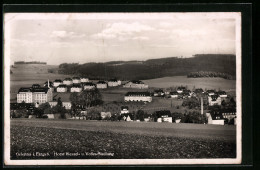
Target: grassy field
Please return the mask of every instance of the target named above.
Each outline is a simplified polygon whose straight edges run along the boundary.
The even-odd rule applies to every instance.
[[[94,158],[115,159],[130,159],[175,158],[234,158],[236,155],[236,126],[223,126],[188,124],[163,123],[123,122],[111,122],[68,120],[59,120],[13,119],[11,122],[11,159],[42,159],[53,158],[57,159],[66,158],[78,159],[83,158],[96,159]],[[112,155],[94,155],[66,156],[54,157],[53,152],[58,152],[62,153],[66,152],[93,153],[112,153]],[[49,153],[49,157],[19,157],[15,153],[32,153],[34,152]]]
[[[185,76],[175,76],[173,77],[166,77],[154,79],[147,80],[143,80],[143,82],[149,85],[149,87],[163,88],[168,88],[174,86],[185,86],[187,85],[189,89],[193,89],[194,85],[196,87],[194,88],[210,89],[214,89],[218,90],[219,88],[222,90],[235,90],[236,86],[236,84],[235,80],[228,80],[221,78],[188,78]]]

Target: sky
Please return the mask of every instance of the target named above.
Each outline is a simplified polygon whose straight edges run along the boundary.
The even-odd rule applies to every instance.
[[[31,13],[10,13],[5,15],[4,26],[5,50],[9,52],[11,63],[15,61],[42,61],[52,65],[57,65],[65,62],[70,63],[104,62],[111,61],[145,60],[154,58],[177,57],[190,57],[195,54],[217,53],[224,54],[236,54],[236,21],[237,13],[138,13],[70,13],[47,13],[43,14]]]

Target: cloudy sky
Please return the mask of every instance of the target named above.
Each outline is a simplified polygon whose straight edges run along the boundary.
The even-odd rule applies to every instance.
[[[5,42],[9,44],[4,47],[9,49],[11,62],[18,61],[43,61],[49,64],[58,64],[66,62],[71,63],[102,62],[120,60],[145,60],[153,58],[171,57],[176,56],[190,57],[195,54],[210,53],[216,53],[235,54],[236,50],[236,22],[234,15],[226,13],[220,13],[213,15],[210,13],[128,13],[115,14],[95,13],[78,14],[9,14],[5,15]]]

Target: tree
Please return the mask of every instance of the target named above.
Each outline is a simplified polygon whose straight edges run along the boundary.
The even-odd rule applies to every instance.
[[[144,114],[145,114],[143,110],[138,110],[136,115],[136,119],[139,119],[140,121],[144,121]]]
[[[59,97],[57,102],[57,106],[63,107],[62,106],[62,102],[60,97]]]

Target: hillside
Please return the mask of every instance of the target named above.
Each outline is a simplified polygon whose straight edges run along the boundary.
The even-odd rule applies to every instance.
[[[94,79],[103,79],[118,78],[123,80],[140,79],[150,79],[171,76],[187,76],[190,72],[207,71],[217,72],[229,74],[235,77],[236,71],[236,56],[228,54],[198,54],[190,58],[182,58],[172,57],[168,58],[152,59],[144,61],[113,61],[105,63],[87,63],[83,64],[71,63],[73,64],[64,63],[59,66],[59,73],[65,74],[69,74],[83,76],[87,76]]]

